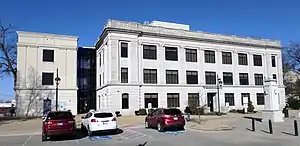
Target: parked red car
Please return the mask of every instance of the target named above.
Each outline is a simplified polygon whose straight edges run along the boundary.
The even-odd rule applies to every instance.
[[[145,121],[145,127],[147,128],[151,128],[153,127],[158,129],[158,131],[163,131],[168,128],[176,128],[181,129],[183,130],[185,125],[185,121],[184,117],[182,113],[179,109],[173,108],[158,108],[151,113],[146,116]]]
[[[71,112],[67,111],[51,111],[43,118],[42,131],[42,141],[46,141],[46,140],[50,139],[51,136],[76,136],[76,123],[74,117]]]

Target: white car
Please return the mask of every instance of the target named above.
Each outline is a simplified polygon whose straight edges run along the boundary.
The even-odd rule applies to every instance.
[[[93,133],[101,131],[108,131],[117,132],[117,121],[116,119],[111,112],[89,111],[86,115],[82,117],[82,120],[81,129],[87,131],[89,136],[92,136],[93,134]]]

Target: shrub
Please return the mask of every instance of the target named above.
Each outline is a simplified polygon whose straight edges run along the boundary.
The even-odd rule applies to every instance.
[[[296,98],[291,98],[293,97],[289,98],[288,99],[288,104],[290,108],[298,110],[299,108],[300,110],[300,100]]]
[[[139,110],[137,110],[135,111],[134,112],[137,117],[139,114]]]
[[[204,115],[205,108],[203,107],[199,107],[197,108],[191,108],[191,114],[194,115],[199,115],[200,112],[200,115]]]
[[[147,113],[146,109],[139,109],[139,115],[147,115]]]
[[[120,111],[116,111],[115,113],[117,117],[120,117],[121,116]]]
[[[247,111],[250,112],[254,112],[254,107],[251,101],[250,102],[249,100],[248,105]]]
[[[148,114],[152,113],[154,110],[155,109],[148,109]]]
[[[233,113],[237,113],[237,110],[236,109],[232,109],[228,112]]]

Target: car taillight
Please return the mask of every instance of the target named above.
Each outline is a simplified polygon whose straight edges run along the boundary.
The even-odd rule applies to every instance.
[[[97,120],[95,119],[91,119],[91,122],[97,122]]]
[[[113,118],[112,121],[116,121],[116,118]]]
[[[68,121],[68,123],[72,124],[73,123],[75,122],[73,121]]]

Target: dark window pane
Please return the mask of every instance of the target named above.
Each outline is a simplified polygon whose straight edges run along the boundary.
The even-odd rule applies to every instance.
[[[183,113],[178,109],[164,109],[163,112],[164,114],[169,115],[179,115]]]
[[[198,72],[196,71],[186,71],[186,80],[187,84],[198,84]]]
[[[167,93],[167,105],[168,109],[170,107],[180,107],[180,105],[179,100],[180,102],[179,97],[179,93]]]
[[[157,59],[156,46],[152,45],[143,45],[143,59],[151,59],[156,60]]]
[[[206,71],[205,74],[206,85],[207,84],[216,84],[216,72],[210,72]]]
[[[177,48],[175,47],[165,47],[165,59],[171,61],[178,61],[178,57]]]
[[[204,51],[205,55],[205,63],[215,63],[215,51],[206,50]]]
[[[248,74],[249,73],[240,73],[239,76],[240,81],[240,85],[249,85]]]
[[[263,85],[263,74],[254,74],[255,78],[255,85]]]
[[[144,107],[147,108],[148,108],[148,103],[151,103],[152,104],[152,108],[158,108],[158,93],[145,93],[144,96],[144,103],[145,103]]]
[[[277,78],[276,74],[271,75],[274,77],[272,78],[276,80]]]
[[[50,50],[44,49],[43,52],[43,61],[46,62],[54,62],[54,50]]]
[[[126,43],[122,42],[121,45],[121,57],[123,57],[127,58],[128,56],[128,43]]]
[[[166,70],[166,84],[178,84],[178,71],[176,70]]]
[[[233,85],[233,74],[229,72],[223,72],[223,79],[224,85]]]
[[[73,119],[73,116],[71,112],[65,112],[61,111],[63,112],[49,112],[48,117],[46,117],[50,120],[54,120],[69,119]]]
[[[128,68],[121,68],[121,83],[128,83]]]
[[[229,106],[234,106],[235,105],[234,98],[234,93],[225,93],[225,103],[228,102],[229,104]]]
[[[123,93],[122,96],[122,109],[129,109],[129,94],[127,93]]]
[[[185,49],[186,55],[186,62],[197,62],[197,49]]]
[[[44,73],[46,72],[42,73],[42,85],[53,85],[54,80],[53,73]]]
[[[272,62],[272,67],[276,67],[276,60],[275,56],[271,56]]]
[[[225,64],[232,64],[232,56],[231,52],[222,52],[222,63]]]
[[[258,93],[256,94],[257,98],[257,105],[264,105],[264,93]]]
[[[238,59],[239,65],[248,65],[247,54],[242,53],[238,53]]]
[[[253,55],[254,66],[262,66],[262,56],[260,55]]]
[[[189,107],[199,107],[200,106],[199,99],[199,93],[188,93],[188,103]]]
[[[96,118],[104,118],[113,117],[113,114],[111,113],[95,113],[94,116]]]
[[[157,84],[157,70],[155,69],[144,69],[144,83],[155,84]]]

